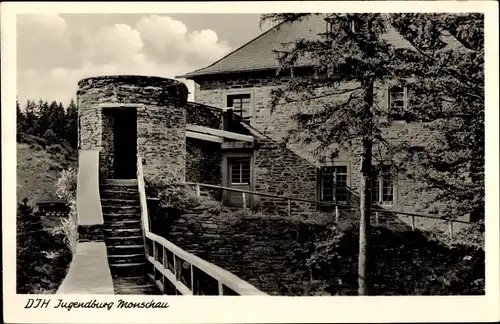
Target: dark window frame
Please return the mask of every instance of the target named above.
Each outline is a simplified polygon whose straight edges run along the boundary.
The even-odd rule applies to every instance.
[[[387,108],[389,112],[390,119],[396,121],[403,121],[405,120],[404,116],[409,107],[409,92],[407,86],[394,86],[387,89]],[[400,94],[403,98],[393,99],[393,93]],[[396,102],[399,102],[403,104],[401,106],[395,107],[392,104]]]
[[[249,121],[252,116],[252,95],[249,93],[236,93],[232,94],[226,94],[226,104],[227,108],[232,108],[234,114],[238,115],[244,120]],[[235,103],[236,101],[238,104],[235,108]],[[245,111],[246,112],[246,116],[242,113]],[[245,102],[247,98],[248,102]],[[246,110],[242,109],[246,107]]]
[[[240,185],[246,184],[250,185],[251,181],[251,171],[252,173],[251,164],[251,157],[228,157],[228,162],[231,167],[230,174],[230,184],[233,185],[233,184]],[[238,182],[233,181],[235,178],[235,170],[238,172]],[[235,165],[239,165],[237,169],[234,169]]]
[[[397,171],[395,167],[391,164],[382,164],[380,172],[375,173],[372,179],[372,186],[371,190],[372,194],[372,205],[389,206],[395,206],[397,202],[397,192],[398,180]]]
[[[348,191],[349,181],[349,166],[346,164],[337,164],[339,165],[325,166],[320,167],[319,172],[319,200],[321,201],[337,203],[347,203],[349,199]],[[331,190],[331,194],[325,196],[325,190]],[[331,184],[331,188],[325,188],[325,184]],[[330,176],[330,179],[326,178]],[[340,187],[339,184],[343,184]]]

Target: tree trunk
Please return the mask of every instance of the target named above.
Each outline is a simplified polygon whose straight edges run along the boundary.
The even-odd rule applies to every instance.
[[[360,190],[360,213],[359,236],[358,276],[358,295],[369,295],[370,291],[370,281],[369,274],[370,270],[369,249],[370,226],[371,204],[371,189],[372,167],[372,126],[373,118],[372,114],[373,96],[373,82],[371,81],[364,84],[364,100],[366,112],[366,117],[365,121],[367,130],[362,143],[363,147],[363,151],[361,159],[361,172],[362,176]]]

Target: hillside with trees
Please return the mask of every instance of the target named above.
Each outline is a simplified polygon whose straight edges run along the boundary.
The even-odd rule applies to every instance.
[[[55,293],[63,279],[72,257],[73,242],[76,231],[75,214],[71,213],[66,217],[57,217],[42,215],[36,210],[36,203],[42,201],[59,201],[67,203],[61,195],[59,185],[67,172],[75,169],[77,158],[77,107],[73,100],[66,108],[62,103],[52,102],[27,100],[23,108],[17,101],[17,200],[18,204],[17,215],[17,264],[16,283],[18,293]]]

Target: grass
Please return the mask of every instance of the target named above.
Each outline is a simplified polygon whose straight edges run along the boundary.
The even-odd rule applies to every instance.
[[[64,153],[49,153],[40,146],[35,144],[23,144],[17,143],[17,202],[26,197],[31,205],[40,200],[59,200],[55,194],[55,184],[59,176],[61,171],[71,165],[73,161],[68,161]]]
[[[62,220],[58,217],[42,217],[36,216],[41,222],[41,228],[34,233],[18,231],[17,236],[17,279],[18,293],[55,293],[58,287],[64,278],[72,255],[68,242],[66,227],[74,222],[72,218]],[[29,206],[35,206],[37,201],[52,200],[62,201],[56,196],[56,183],[63,170],[75,165],[74,160],[69,152],[56,146],[43,147],[35,143],[29,144],[17,143],[17,201],[19,202],[27,197]],[[20,221],[27,226],[32,222],[29,218]]]

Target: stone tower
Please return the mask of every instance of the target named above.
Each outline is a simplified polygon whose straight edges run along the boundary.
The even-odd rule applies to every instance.
[[[186,116],[185,107],[187,102],[188,90],[183,83],[175,80],[157,77],[137,76],[103,76],[87,78],[79,81],[77,94],[79,126],[79,150],[99,150],[99,167],[100,179],[136,179],[136,158],[141,157],[143,162],[144,176],[148,179],[156,178],[169,179],[175,181],[185,181],[185,162],[186,150],[185,145]]]

